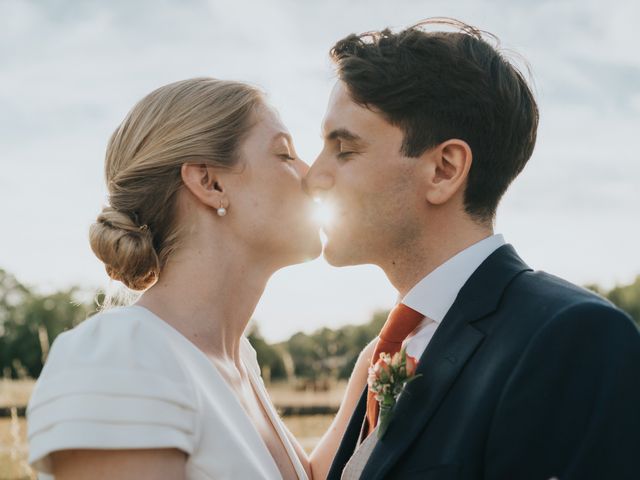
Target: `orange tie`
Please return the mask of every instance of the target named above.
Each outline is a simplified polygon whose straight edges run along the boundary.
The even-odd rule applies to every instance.
[[[402,343],[406,338],[419,324],[424,317],[422,314],[401,303],[392,309],[380,333],[379,338],[371,362],[371,367],[378,361],[380,353],[383,352],[393,355],[401,350]],[[366,438],[375,428],[377,424],[379,412],[379,405],[374,393],[369,390],[367,400],[367,420],[368,426],[364,433]]]

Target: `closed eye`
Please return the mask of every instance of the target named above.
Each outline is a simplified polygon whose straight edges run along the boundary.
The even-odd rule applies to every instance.
[[[287,154],[280,154],[279,157],[286,161],[292,161],[296,160],[296,158],[291,156]]]
[[[346,160],[351,156],[357,153],[357,151],[351,150],[349,150],[350,146],[351,145],[345,144],[348,142],[344,142],[340,140],[337,143],[337,158],[340,160]]]
[[[342,160],[346,160],[349,156],[353,155],[357,152],[350,151],[347,151],[343,152],[339,152],[337,153],[337,157]]]

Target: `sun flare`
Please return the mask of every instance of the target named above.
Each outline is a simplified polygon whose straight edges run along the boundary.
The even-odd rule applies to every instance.
[[[315,203],[313,215],[314,219],[320,226],[325,227],[329,225],[332,221],[334,217],[334,213],[333,210],[327,203],[323,202],[319,199],[314,199]]]

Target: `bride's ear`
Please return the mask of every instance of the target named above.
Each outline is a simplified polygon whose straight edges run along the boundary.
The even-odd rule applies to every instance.
[[[203,203],[215,209],[224,208],[228,208],[228,202],[226,193],[223,186],[223,182],[213,167],[203,164],[192,164],[186,163],[181,166],[181,176],[184,184],[190,193]]]

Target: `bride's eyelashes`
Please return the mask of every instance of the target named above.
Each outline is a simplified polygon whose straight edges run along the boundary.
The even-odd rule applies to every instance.
[[[296,157],[294,157],[288,154],[278,154],[279,157],[286,161],[295,161],[296,159]]]

